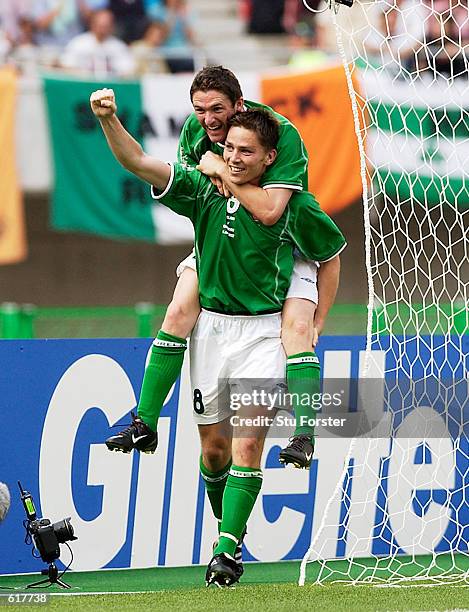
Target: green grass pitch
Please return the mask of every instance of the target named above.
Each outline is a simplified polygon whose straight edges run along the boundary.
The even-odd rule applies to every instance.
[[[323,586],[308,584],[302,588],[297,585],[299,562],[279,562],[281,563],[246,564],[246,570],[241,584],[233,588],[221,589],[204,586],[205,567],[199,566],[180,568],[154,568],[138,570],[107,570],[95,572],[69,572],[64,577],[72,587],[68,592],[54,586],[34,593],[50,592],[51,596],[46,606],[9,605],[5,608],[79,610],[89,611],[112,610],[147,610],[219,612],[226,610],[230,612],[281,611],[291,610],[297,612],[314,610],[354,612],[440,610],[460,610],[469,609],[469,584],[462,581],[452,585],[437,585],[430,583],[416,585],[410,582],[397,586],[353,586],[335,583],[329,583]],[[23,593],[25,585],[37,579],[37,575],[0,576],[0,595],[8,593],[5,589]]]

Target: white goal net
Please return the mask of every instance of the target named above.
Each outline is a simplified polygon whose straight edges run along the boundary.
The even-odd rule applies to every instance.
[[[361,159],[366,259],[369,293],[367,341],[368,363],[362,376],[383,376],[385,414],[381,423],[350,442],[342,473],[329,475],[338,480],[301,566],[300,582],[336,580],[373,582],[469,580],[469,485],[468,404],[469,327],[468,322],[469,252],[469,12],[467,0],[388,0],[370,3],[357,0],[352,8],[341,6],[338,13],[329,9],[317,17],[318,29],[328,20],[335,31],[349,89]]]

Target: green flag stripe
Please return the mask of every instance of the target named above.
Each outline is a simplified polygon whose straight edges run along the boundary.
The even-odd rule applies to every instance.
[[[469,109],[459,108],[430,109],[424,107],[387,104],[382,102],[370,101],[367,106],[370,115],[371,127],[377,126],[383,131],[395,133],[410,134],[420,138],[427,138],[438,134],[448,140],[469,139]]]
[[[123,169],[114,158],[108,146],[98,122],[91,111],[89,101],[90,93],[104,85],[92,81],[66,80],[47,76],[44,82],[55,171],[54,191],[52,202],[52,225],[57,229],[80,231],[116,238],[148,240],[154,242],[156,238],[152,215],[152,202],[147,185]],[[105,86],[115,91],[120,119],[128,130],[138,141],[142,141],[142,128],[144,121],[140,82],[113,83],[107,82]]]

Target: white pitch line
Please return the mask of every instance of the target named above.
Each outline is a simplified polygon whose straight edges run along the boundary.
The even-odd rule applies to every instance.
[[[53,592],[47,593],[47,595],[54,596],[82,596],[105,595],[118,595],[141,594],[155,594],[164,592],[164,590],[157,591],[130,591],[108,592]]]
[[[391,584],[371,585],[375,588],[429,588],[447,586],[451,586],[451,588],[468,588],[468,585],[456,585],[449,583],[442,583],[438,584],[417,584],[407,585]]]

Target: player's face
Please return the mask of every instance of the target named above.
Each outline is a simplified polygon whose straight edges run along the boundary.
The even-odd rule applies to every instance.
[[[276,156],[276,149],[266,150],[259,140],[256,132],[238,126],[230,127],[225,143],[223,155],[224,159],[228,166],[230,174],[230,178],[234,183],[239,184],[249,183],[258,184],[261,176],[269,165],[272,164]]]
[[[228,130],[228,121],[234,114],[243,109],[243,101],[241,97],[234,105],[228,97],[223,93],[213,90],[205,91],[197,91],[193,94],[192,101],[194,111],[199,122],[208,135],[211,142],[218,143],[224,143]]]

